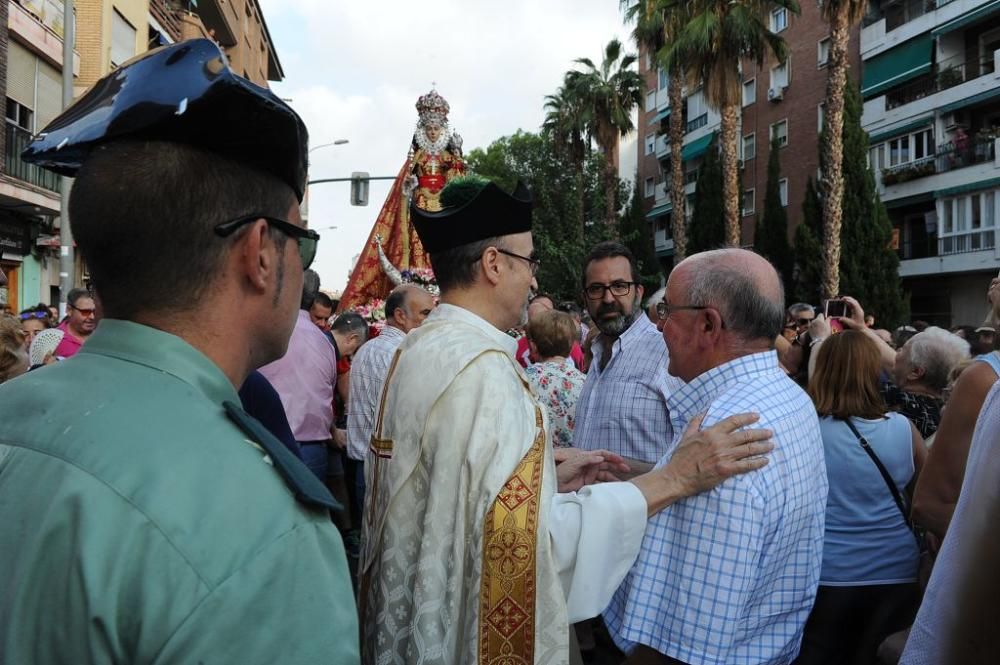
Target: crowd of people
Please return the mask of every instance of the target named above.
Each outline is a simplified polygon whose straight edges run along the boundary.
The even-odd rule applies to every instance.
[[[72,290],[63,320],[45,304],[0,319],[0,506],[9,507],[0,529],[0,661],[15,663],[577,663],[905,663],[993,663],[1000,652],[991,618],[997,585],[995,520],[1000,511],[1000,358],[991,326],[944,329],[919,323],[886,332],[854,297],[787,307],[780,277],[766,258],[732,247],[687,256],[648,297],[632,253],[617,241],[597,244],[580,267],[578,300],[556,303],[537,283],[530,194],[521,184],[512,194],[474,175],[455,179],[441,193],[441,210],[410,209],[411,221],[434,266],[440,298],[413,284],[398,285],[386,298],[384,326],[337,308],[310,267],[319,237],[300,218],[308,153],[305,126],[280,99],[233,76],[215,44],[204,39],[166,47],[126,64],[114,74],[130,95],[98,85],[25,152],[28,160],[76,177],[69,208],[76,238],[94,280],[94,291]],[[999,278],[986,293],[992,320],[1000,320]]]

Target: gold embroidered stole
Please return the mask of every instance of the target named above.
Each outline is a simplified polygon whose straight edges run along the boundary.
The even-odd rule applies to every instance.
[[[401,354],[401,350],[397,349],[391,362],[383,387],[377,417],[370,440],[370,452],[374,454],[373,462],[374,466],[372,476],[373,480],[370,487],[366,490],[369,496],[366,500],[370,508],[368,523],[372,525],[376,523],[376,509],[379,490],[380,468],[384,461],[391,459],[393,450],[393,441],[383,437],[383,428],[389,384],[396,370]],[[364,623],[371,580],[369,573],[363,573],[360,580],[358,599],[360,620],[359,625],[361,650],[365,649]],[[361,520],[364,524],[364,514]]]
[[[538,431],[534,443],[499,493],[484,521],[483,560],[480,594],[479,635],[479,665],[531,665],[534,661],[537,531],[541,497],[545,436],[541,411],[536,405],[536,427]]]

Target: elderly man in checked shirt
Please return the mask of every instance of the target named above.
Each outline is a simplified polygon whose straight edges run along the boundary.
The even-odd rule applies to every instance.
[[[577,406],[573,446],[585,450],[608,450],[626,458],[635,474],[650,470],[666,451],[672,435],[667,399],[683,383],[667,373],[667,348],[655,326],[641,310],[643,291],[635,258],[625,246],[615,242],[604,242],[595,246],[585,262],[583,292],[590,315],[601,333],[593,343],[593,358]]]
[[[680,501],[650,519],[637,560],[603,616],[617,645],[630,654],[629,663],[685,663],[693,665],[787,664],[797,656],[805,622],[816,595],[821,565],[827,483],[823,449],[816,412],[809,397],[781,371],[772,343],[784,324],[784,295],[778,274],[764,258],[742,249],[724,249],[693,255],[673,269],[664,299],[658,306],[659,326],[670,352],[669,373],[687,382],[668,396],[674,433],[683,432],[686,422],[707,411],[703,427],[738,412],[756,411],[762,425],[774,431],[775,448],[768,467],[727,481],[709,492]],[[668,461],[677,443],[676,435],[660,465]]]
[[[404,284],[395,288],[386,299],[385,307],[386,323],[381,334],[362,346],[355,356],[351,366],[347,421],[347,457],[351,460],[349,481],[355,484],[355,508],[360,515],[364,500],[364,465],[375,420],[375,416],[384,383],[395,351],[410,330],[420,326],[434,308],[435,302],[430,293],[416,285]]]

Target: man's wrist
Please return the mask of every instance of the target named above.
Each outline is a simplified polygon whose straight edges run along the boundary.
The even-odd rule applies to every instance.
[[[684,491],[683,483],[668,466],[666,466],[635,477],[629,481],[636,485],[642,493],[647,502],[647,517],[650,517],[689,494]]]

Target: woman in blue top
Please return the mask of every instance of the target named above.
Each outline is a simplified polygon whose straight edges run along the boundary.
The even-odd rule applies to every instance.
[[[868,442],[901,494],[918,473],[926,455],[923,439],[905,416],[888,411],[879,391],[880,353],[874,342],[861,332],[848,331],[828,338],[820,348],[808,391],[816,406],[822,431],[829,484],[822,569],[816,602],[808,620],[797,664],[875,664],[877,647],[886,636],[911,624],[919,599],[917,582],[918,552],[916,542],[895,499],[873,459],[866,453],[848,420]]]

